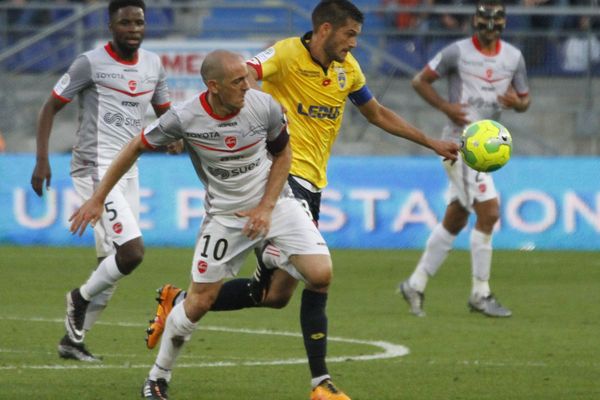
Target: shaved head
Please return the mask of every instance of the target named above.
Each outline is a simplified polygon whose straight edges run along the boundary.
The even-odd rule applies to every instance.
[[[201,66],[201,75],[205,84],[211,80],[219,81],[220,82],[226,77],[233,67],[244,63],[242,56],[236,53],[225,50],[216,50],[209,53],[205,58]]]

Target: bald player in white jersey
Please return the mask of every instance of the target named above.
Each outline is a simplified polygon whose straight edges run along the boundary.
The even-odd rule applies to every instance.
[[[412,80],[413,87],[428,103],[448,116],[449,120],[443,131],[444,138],[458,141],[465,124],[482,119],[498,120],[502,109],[513,109],[518,112],[526,111],[530,103],[529,90],[524,59],[520,51],[515,47],[499,38],[506,23],[505,7],[501,0],[479,0],[476,5],[476,13],[473,18],[475,33],[471,38],[456,41],[439,52]],[[400,284],[398,289],[409,304],[411,314],[424,317],[423,305],[424,293],[428,278],[434,276],[441,266],[450,250],[457,235],[467,224],[470,213],[474,212],[477,219],[470,236],[472,271],[472,289],[468,304],[470,309],[492,317],[510,317],[512,312],[500,304],[492,293],[489,284],[492,256],[492,235],[494,227],[499,218],[499,203],[492,176],[469,168],[460,157],[455,163],[444,159],[443,164],[449,179],[449,202],[442,222],[433,229],[417,267],[409,278]],[[448,77],[448,99],[442,98],[432,86],[433,82],[442,77]]]
[[[291,159],[287,126],[282,108],[270,95],[250,88],[248,80],[248,68],[242,56],[223,50],[208,53],[200,70],[208,91],[171,110],[146,128],[143,133],[132,140],[111,165],[93,195],[71,218],[71,231],[82,233],[88,223],[98,221],[101,216],[106,196],[141,153],[183,139],[197,174],[206,189],[205,205],[206,215],[200,230],[191,267],[192,280],[185,299],[174,307],[168,316],[156,360],[142,388],[142,398],[166,399],[172,368],[184,342],[188,340],[202,317],[211,308],[226,278],[236,276],[248,254],[268,240],[290,255],[292,265],[288,272],[299,279],[308,282],[317,290],[325,290],[332,272],[331,258],[325,241],[299,201],[295,199],[287,183]]]
[[[37,136],[37,159],[31,182],[33,189],[40,197],[43,193],[44,181],[50,187],[51,175],[48,153],[48,145],[54,117],[66,104],[78,96],[80,112],[77,140],[72,152],[71,174],[76,191],[83,200],[89,198],[111,162],[121,150],[142,129],[147,108],[152,105],[158,117],[170,108],[165,72],[158,55],[139,48],[144,36],[144,2],[140,0],[112,0],[108,7],[110,19],[109,28],[114,38],[106,45],[79,55],[60,79],[39,113]],[[61,357],[93,362],[100,360],[87,350],[83,343],[85,332],[90,330],[112,295],[117,281],[134,270],[142,261],[144,250],[139,224],[139,187],[137,167],[133,164],[112,192],[109,194],[104,205],[102,218],[94,229],[98,267],[82,286],[67,293],[67,314],[65,320],[66,333],[59,343],[58,352]]]

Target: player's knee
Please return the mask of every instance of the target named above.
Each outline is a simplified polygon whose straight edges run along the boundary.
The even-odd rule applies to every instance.
[[[194,323],[201,319],[204,314],[209,311],[216,299],[216,294],[191,294],[191,296],[189,292],[184,301],[184,308],[186,315],[190,321],[194,322]]]
[[[144,246],[130,246],[126,248],[120,248],[116,255],[117,262],[120,272],[126,275],[130,274],[134,270],[140,265],[143,260],[144,256]]]
[[[500,217],[498,212],[490,212],[492,213],[487,213],[487,214],[478,218],[478,224],[476,224],[480,226],[486,231],[492,231],[495,224],[496,224]]]
[[[322,291],[328,288],[332,280],[333,276],[331,265],[323,265],[319,268],[315,268],[311,273],[307,280],[308,287],[317,291]]]

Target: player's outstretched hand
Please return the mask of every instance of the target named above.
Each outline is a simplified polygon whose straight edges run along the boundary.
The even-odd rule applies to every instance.
[[[103,205],[101,201],[98,201],[93,197],[86,201],[79,209],[75,211],[69,219],[69,223],[71,221],[70,232],[77,235],[82,236],[89,222],[93,227],[100,218],[103,211]]]
[[[449,160],[456,161],[458,154],[460,148],[458,144],[454,142],[450,141],[438,140],[432,140],[431,145],[433,150],[439,155]]]
[[[51,180],[51,169],[48,159],[44,160],[37,160],[31,179],[31,185],[34,191],[40,198],[43,194],[44,181],[46,185],[47,190],[50,186]]]
[[[253,240],[260,236],[265,236],[269,232],[271,221],[271,210],[260,206],[258,206],[249,210],[236,212],[236,216],[241,217],[247,217],[248,219],[242,231],[244,235]]]

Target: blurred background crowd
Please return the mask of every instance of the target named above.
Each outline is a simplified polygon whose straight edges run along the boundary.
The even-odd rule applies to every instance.
[[[519,47],[525,56],[534,100],[531,110],[524,115],[506,114],[508,126],[518,127],[522,138],[514,151],[525,154],[600,154],[597,81],[600,76],[600,8],[597,0],[506,0],[508,19],[503,38]],[[108,39],[106,2],[98,0],[60,0],[48,1],[0,0],[0,94],[3,99],[3,108],[0,112],[0,130],[4,132],[7,149],[17,151],[31,151],[34,138],[32,115],[50,91],[58,76],[65,71],[76,55]],[[354,52],[378,97],[407,116],[411,121],[433,134],[444,122],[414,95],[409,83],[411,76],[442,48],[453,40],[470,34],[474,2],[470,0],[355,0],[366,16],[358,47]],[[194,41],[241,42],[247,40],[261,40],[266,45],[282,37],[298,35],[310,29],[310,13],[317,0],[258,0],[253,2],[192,0],[146,0],[146,39],[186,45]],[[351,106],[344,123],[344,133],[333,151],[343,154],[365,153],[420,154],[420,150],[409,145],[387,146],[385,135],[372,135],[369,127],[354,116]],[[69,141],[65,140],[61,150],[68,151]]]

